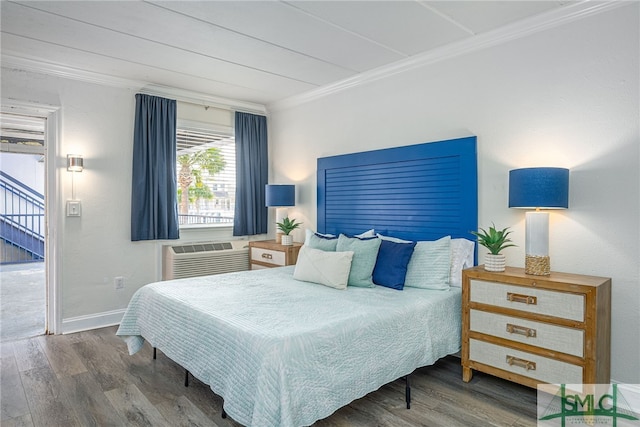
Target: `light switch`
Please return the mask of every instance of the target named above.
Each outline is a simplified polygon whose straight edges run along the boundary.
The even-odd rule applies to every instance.
[[[66,211],[67,216],[69,217],[73,216],[77,217],[81,216],[81,202],[78,200],[67,200]]]

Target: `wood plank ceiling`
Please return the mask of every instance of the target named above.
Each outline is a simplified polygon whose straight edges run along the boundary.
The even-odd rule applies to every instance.
[[[567,1],[22,1],[1,1],[1,44],[3,64],[32,64],[70,74],[89,73],[267,105],[327,85],[454,43],[478,36],[567,5]]]

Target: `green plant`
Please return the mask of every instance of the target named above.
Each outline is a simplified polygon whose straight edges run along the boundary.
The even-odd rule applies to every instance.
[[[492,225],[487,232],[481,227],[479,232],[471,231],[471,233],[477,237],[479,244],[485,247],[494,255],[498,255],[503,249],[516,246],[517,245],[511,243],[511,241],[508,237],[511,231],[508,231],[509,227],[507,227],[502,230],[497,230],[492,222]]]
[[[226,166],[226,162],[219,148],[213,147],[208,149],[186,154],[178,155],[177,162],[179,169],[178,173],[179,195],[180,200],[179,209],[181,214],[188,214],[190,202],[196,202],[201,198],[210,199],[214,197],[213,193],[208,189],[201,188],[206,185],[202,182],[202,172],[207,171],[208,175],[212,176],[224,170]],[[191,184],[195,181],[196,183],[195,191]]]
[[[287,217],[286,217],[281,221],[283,222],[277,222],[277,228],[282,231],[285,235],[289,235],[291,231],[295,230],[296,229],[302,225],[302,223],[296,223],[296,219],[291,219],[291,220]]]

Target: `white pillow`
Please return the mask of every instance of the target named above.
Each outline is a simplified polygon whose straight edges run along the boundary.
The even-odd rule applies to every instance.
[[[451,262],[450,236],[446,236],[435,241],[419,241],[416,245],[410,261],[407,267],[407,274],[405,280],[405,287],[410,287],[439,290],[448,290],[449,286]]]
[[[321,284],[327,286],[338,289],[346,290],[354,251],[334,252],[324,251],[304,245],[300,249],[297,261],[293,275],[294,279]]]
[[[474,262],[475,242],[462,238],[451,239],[451,259],[450,282],[450,286],[457,287],[461,287],[462,283],[462,270],[466,268],[470,268],[474,266]]]
[[[313,234],[317,234],[323,237],[330,238],[337,238],[338,236],[331,234],[326,234],[315,232],[309,229],[305,229],[305,240],[304,244],[308,246],[310,238]],[[376,235],[374,229],[371,229],[357,235],[355,235],[355,237],[362,238],[367,238],[376,237]]]
[[[394,237],[382,235],[382,234],[377,233],[376,236],[382,240],[385,240],[390,241],[396,243],[412,243],[413,241],[406,240]]]
[[[355,235],[354,237],[361,238],[361,239],[377,237],[374,229],[370,229],[360,234]]]

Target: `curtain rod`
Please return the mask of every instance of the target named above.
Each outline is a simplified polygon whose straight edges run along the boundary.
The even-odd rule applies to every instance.
[[[250,113],[254,114],[267,115],[267,111],[266,106],[259,104],[206,95],[180,89],[165,87],[154,85],[148,85],[138,91],[140,93],[154,96],[158,96],[171,98],[177,101],[188,103],[199,106],[210,107],[227,110]]]

